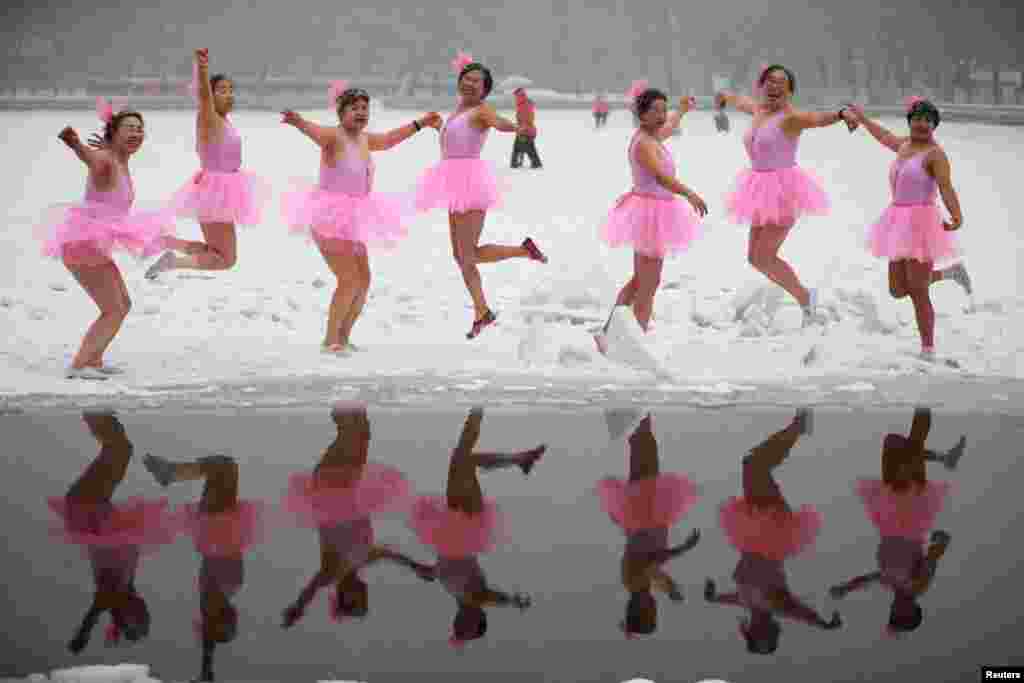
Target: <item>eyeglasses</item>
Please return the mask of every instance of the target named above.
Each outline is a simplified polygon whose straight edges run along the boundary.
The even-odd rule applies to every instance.
[[[349,88],[341,93],[340,98],[363,98],[370,99],[369,93],[365,89],[359,88]]]

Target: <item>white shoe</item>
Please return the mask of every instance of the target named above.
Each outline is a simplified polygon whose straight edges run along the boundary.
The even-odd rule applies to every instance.
[[[117,366],[105,364],[99,367],[94,367],[93,369],[105,375],[109,375],[111,376],[124,374],[125,370]]]
[[[935,352],[934,348],[930,347],[923,347],[919,354],[919,358],[924,361],[929,362],[935,362],[936,358]]]
[[[155,262],[147,269],[144,277],[149,280],[155,280],[159,274],[172,269],[176,258],[175,254],[171,251],[167,251]]]
[[[970,277],[964,265],[960,262],[948,268],[943,271],[943,279],[947,278],[952,280],[961,286],[965,291],[968,296],[972,296],[972,285]]]
[[[108,379],[109,375],[102,372],[99,369],[91,367],[85,367],[81,368],[68,368],[65,374],[66,379],[71,379],[94,380],[99,381]]]
[[[815,287],[814,289],[808,289],[809,301],[808,305],[802,309],[803,314],[802,327],[805,328],[814,323],[819,321],[819,317],[817,316],[818,296],[818,291]]]

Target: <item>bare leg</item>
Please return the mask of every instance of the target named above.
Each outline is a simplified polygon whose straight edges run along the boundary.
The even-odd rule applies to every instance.
[[[82,340],[80,348],[72,362],[72,368],[77,370],[87,366],[101,363],[103,355],[120,329],[131,308],[131,302],[127,295],[127,290],[118,267],[111,261],[103,265],[89,266],[65,264],[76,280],[100,309],[100,315],[88,329]]]
[[[802,284],[790,265],[779,257],[778,253],[793,226],[752,226],[748,246],[748,261],[753,267],[793,296],[802,308],[810,305],[810,294]]]
[[[342,317],[339,330],[339,342],[344,346],[350,346],[349,340],[353,326],[360,315],[365,305],[371,280],[371,273],[366,248],[360,246],[354,251],[353,259],[355,266],[355,274],[356,294],[346,314]]]
[[[479,238],[482,232],[485,213],[480,210],[461,214],[449,214],[450,234],[453,250],[453,254],[473,303],[474,309],[474,320],[481,320],[489,310],[483,290],[481,277],[477,265],[478,261],[477,254]]]
[[[663,260],[659,258],[653,258],[634,252],[634,266],[635,272],[634,279],[636,283],[633,305],[634,314],[642,329],[646,332],[653,313],[654,298],[659,285],[663,266]]]
[[[347,340],[342,338],[343,323],[350,315],[353,307],[358,299],[362,283],[360,258],[357,250],[350,242],[318,241],[318,245],[325,261],[337,280],[337,285],[331,301],[323,346],[330,348],[343,347]]]
[[[234,223],[202,223],[201,227],[205,241],[205,248],[201,249],[202,243],[173,239],[165,240],[170,249],[186,252],[182,255],[175,255],[170,252],[164,254],[146,273],[146,278],[153,278],[161,272],[176,269],[211,270],[211,271],[226,270],[233,268],[237,261],[237,237]]]
[[[934,348],[934,336],[935,316],[933,307],[928,290],[931,283],[932,267],[930,263],[925,263],[913,260],[904,261],[908,285],[908,293],[913,303],[923,349],[928,350]]]
[[[802,432],[799,414],[787,427],[771,435],[764,441],[753,448],[743,462],[743,486],[744,498],[754,504],[763,507],[780,509],[789,512],[790,508],[771,472],[786,459],[799,439]]]
[[[659,472],[659,458],[657,442],[651,428],[650,417],[648,416],[642,420],[628,440],[629,448],[629,481],[634,481],[658,477]]]
[[[116,487],[120,484],[124,477],[133,452],[133,445],[127,438],[123,425],[114,414],[84,413],[83,419],[102,449],[82,474],[71,486],[66,494],[66,498],[84,502],[101,502],[110,500]]]

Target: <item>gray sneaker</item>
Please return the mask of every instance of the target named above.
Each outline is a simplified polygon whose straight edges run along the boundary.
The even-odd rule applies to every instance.
[[[176,258],[174,252],[167,251],[155,262],[148,268],[145,274],[145,279],[152,280],[156,279],[159,274],[172,269]]]
[[[942,455],[942,460],[943,464],[947,470],[954,470],[956,467],[959,460],[963,455],[965,450],[966,440],[966,436],[961,436],[961,437],[955,446]]]
[[[174,464],[167,460],[151,454],[146,454],[143,459],[143,463],[146,468],[158,483],[163,487],[169,486],[174,480]]]
[[[943,277],[953,280],[963,288],[968,296],[973,295],[972,283],[969,275],[964,265],[960,262],[948,268],[943,271]]]

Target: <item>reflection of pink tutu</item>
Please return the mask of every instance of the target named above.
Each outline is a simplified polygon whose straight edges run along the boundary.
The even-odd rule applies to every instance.
[[[283,216],[292,233],[310,236],[317,240],[358,242],[368,246],[393,246],[407,235],[406,221],[414,214],[413,198],[397,194],[372,193],[361,196],[323,190],[311,184],[283,194],[281,200]]]
[[[775,508],[762,508],[753,505],[741,497],[733,497],[721,505],[719,512],[719,522],[733,547],[742,552],[752,553],[777,561],[798,555],[812,545],[820,532],[823,520],[821,513],[813,505],[804,505],[794,512],[788,512]]]
[[[733,222],[741,224],[789,226],[804,214],[826,214],[830,208],[830,201],[819,179],[804,169],[794,166],[770,171],[743,170],[738,175],[733,188],[726,198],[727,211]]]
[[[98,547],[112,547],[137,546],[145,550],[151,550],[173,542],[180,528],[174,515],[170,512],[167,499],[151,500],[132,498],[116,504],[108,502],[84,502],[62,497],[48,499],[48,507],[62,519],[62,525],[51,527],[51,534],[70,544]]]
[[[487,161],[475,158],[453,158],[442,160],[425,171],[419,179],[417,186],[415,204],[417,210],[424,211],[436,208],[442,208],[455,213],[462,213],[473,210],[485,210],[500,207],[502,202],[500,186],[492,163]]]
[[[601,238],[613,248],[629,244],[639,253],[654,258],[662,258],[668,254],[684,250],[701,235],[701,219],[689,202],[676,197],[662,198],[635,192],[628,192],[620,197],[607,216],[600,229]]]
[[[950,487],[949,482],[926,481],[923,490],[913,486],[905,492],[897,492],[877,479],[859,479],[854,488],[861,499],[872,522],[882,536],[896,536],[915,541],[923,541],[933,527],[937,516],[943,506]]]
[[[297,473],[290,476],[288,491],[282,502],[283,509],[294,516],[303,527],[315,527],[358,519],[401,509],[407,503],[411,490],[410,483],[400,471],[393,467],[370,463],[362,469],[360,479],[351,486],[333,485],[329,479],[314,473]]]
[[[484,507],[480,514],[472,515],[449,508],[444,497],[428,496],[418,498],[414,504],[408,522],[422,544],[434,547],[440,557],[461,558],[491,551],[504,536],[503,519],[494,500],[484,500]]]
[[[124,251],[142,259],[159,253],[163,247],[163,237],[174,235],[174,217],[169,211],[141,210],[119,210],[109,205],[91,201],[83,201],[71,204],[56,205],[47,210],[41,223],[36,229],[36,234],[43,242],[43,254],[48,257],[62,259],[69,262],[95,265],[111,258],[113,251]]]
[[[192,218],[201,223],[228,223],[246,225],[258,225],[262,220],[262,211],[271,194],[271,188],[268,182],[260,176],[243,169],[235,172],[223,172],[200,170],[182,187],[171,198],[171,207],[178,216]]]
[[[932,263],[948,261],[958,254],[957,242],[953,232],[945,231],[939,211],[935,204],[923,205],[893,205],[886,208],[883,214],[870,228],[867,235],[867,246],[873,255],[891,260],[910,259]]]
[[[196,550],[204,556],[221,557],[233,557],[241,555],[250,547],[264,540],[267,521],[267,506],[260,502],[243,500],[230,510],[214,514],[201,512],[197,503],[191,503],[180,506],[178,513],[180,517],[183,530],[192,537]]]
[[[627,533],[648,529],[671,527],[684,517],[698,498],[696,485],[685,475],[667,472],[656,477],[632,481],[610,478],[601,479],[594,492],[600,497],[601,506],[614,522]]]

